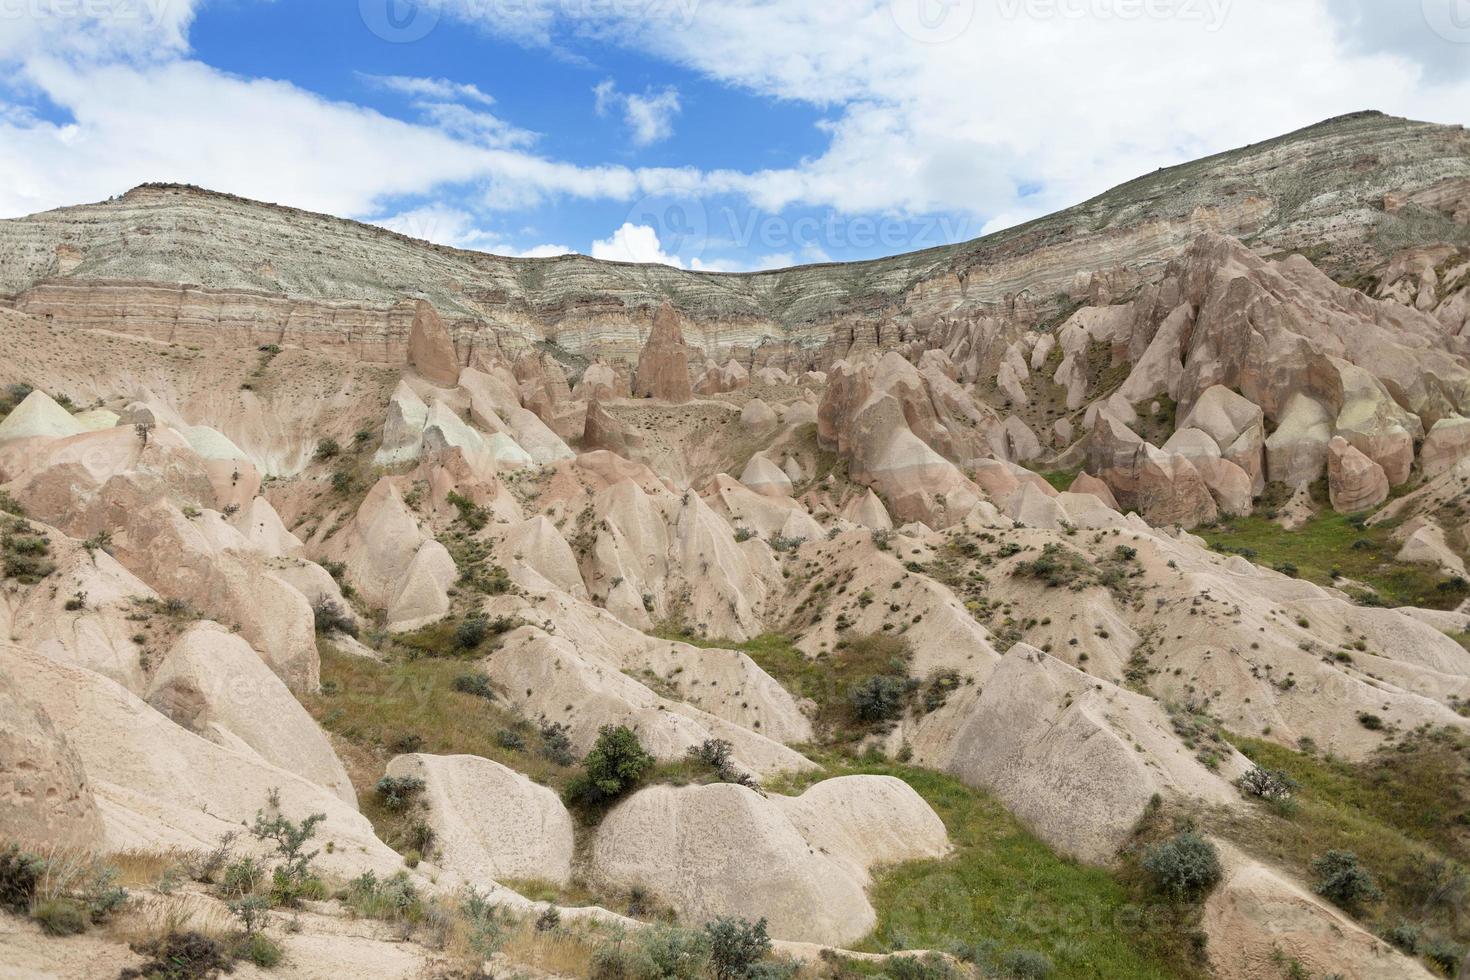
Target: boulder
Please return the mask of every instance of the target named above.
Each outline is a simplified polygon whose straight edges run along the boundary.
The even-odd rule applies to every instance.
[[[1390,488],[1388,479],[1381,466],[1339,436],[1330,441],[1328,453],[1328,475],[1330,499],[1334,510],[1340,513],[1353,513],[1371,509],[1386,501]]]
[[[1427,435],[1420,453],[1420,466],[1425,480],[1431,480],[1451,470],[1463,459],[1470,455],[1470,418],[1458,415],[1451,415],[1436,422]]]
[[[1009,416],[1005,421],[1003,429],[1008,455],[1013,461],[1024,462],[1039,458],[1045,452],[1039,439],[1034,433],[1021,419],[1015,416]]]
[[[745,368],[732,358],[722,366],[711,365],[706,371],[695,388],[696,393],[707,396],[736,391],[749,385],[750,381],[749,375]]]
[[[588,402],[584,428],[583,443],[587,450],[606,450],[626,457],[631,449],[636,448],[642,440],[627,431],[625,427],[605,409],[597,399],[593,399]]]
[[[737,784],[648,788],[619,805],[602,821],[592,846],[592,862],[598,876],[617,887],[641,885],[674,906],[684,920],[698,924],[722,915],[767,920],[772,938],[839,945],[856,942],[876,925],[876,914],[865,893],[873,866],[941,856],[949,850],[944,824],[907,784],[889,776],[849,776],[818,783],[800,797],[765,796]]]
[[[1327,462],[1328,444],[1331,440],[1331,417],[1321,403],[1307,395],[1298,392],[1288,401],[1277,428],[1266,441],[1267,475],[1269,481],[1283,483],[1293,488],[1314,481],[1322,475]]]
[[[758,494],[775,497],[788,497],[792,495],[793,485],[791,479],[783,470],[767,457],[761,454],[756,454],[749,460],[740,477],[740,482]]]
[[[1466,576],[1466,565],[1450,546],[1442,528],[1427,519],[1417,518],[1399,530],[1408,532],[1396,557],[1396,561],[1433,566],[1451,575]]]
[[[388,776],[421,778],[425,785],[418,798],[426,807],[425,820],[435,833],[436,863],[467,882],[502,881],[507,879],[538,880],[562,886],[571,880],[574,843],[572,819],[555,792],[500,764],[477,756],[441,756],[414,754],[393,758],[386,767]]]
[[[759,432],[774,428],[778,423],[778,418],[774,410],[764,401],[758,398],[753,398],[745,404],[741,412],[741,421],[743,426],[752,431]]]

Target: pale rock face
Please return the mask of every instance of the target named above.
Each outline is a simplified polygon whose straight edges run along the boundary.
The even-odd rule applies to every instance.
[[[1052,428],[1052,444],[1057,447],[1064,447],[1071,444],[1076,435],[1075,427],[1069,419],[1061,418],[1056,421]]]
[[[772,367],[764,367],[756,370],[754,378],[756,383],[766,386],[785,386],[793,384],[793,378],[783,369]]]
[[[314,860],[324,873],[350,878],[370,869],[383,876],[402,867],[402,858],[377,839],[369,822],[351,804],[315,783],[265,761],[256,753],[216,744],[177,725],[120,685],[89,671],[63,665],[12,646],[0,655],[0,664],[16,682],[10,689],[31,702],[45,704],[55,729],[66,734],[99,807],[103,827],[98,849],[107,852],[178,848],[207,852],[225,835],[252,821],[276,790],[284,815],[324,813],[315,839],[334,843]]]
[[[506,419],[519,446],[539,465],[575,458],[575,454],[557,434],[544,423],[538,415],[526,409],[516,409]]]
[[[381,446],[375,454],[374,463],[379,466],[391,466],[416,460],[422,451],[423,431],[428,422],[429,412],[428,406],[406,382],[400,381],[389,403]]]
[[[775,535],[788,539],[815,540],[823,535],[823,529],[800,503],[783,494],[765,493],[722,474],[715,477],[702,493],[702,498],[734,527],[752,530],[765,540]]]
[[[425,379],[441,387],[452,388],[458,383],[461,368],[450,334],[434,308],[428,302],[420,301],[415,306],[413,324],[408,347],[408,362]]]
[[[1184,456],[1167,453],[1146,443],[1135,433],[1110,414],[1101,414],[1088,439],[1087,468],[1107,484],[1123,509],[1136,510],[1153,525],[1177,524],[1192,527],[1215,518],[1219,510],[1198,468]]]
[[[1249,474],[1231,461],[1215,457],[1203,456],[1192,459],[1192,463],[1214,498],[1220,513],[1235,516],[1249,515],[1253,509],[1253,484]]]
[[[0,443],[29,438],[63,438],[80,434],[88,429],[42,391],[34,390],[0,423]]]
[[[572,389],[572,398],[583,401],[608,400],[629,395],[626,383],[621,382],[617,373],[612,366],[603,362],[596,362],[585,369],[577,385]]]
[[[387,766],[388,776],[421,778],[426,785],[419,798],[427,805],[426,819],[434,833],[439,865],[467,881],[476,882],[520,879],[565,884],[572,878],[573,821],[556,793],[495,762],[475,756],[439,756],[416,754],[396,756]]]
[[[750,385],[749,374],[740,363],[732,359],[721,366],[711,365],[694,388],[697,394],[708,396],[735,391]]]
[[[1121,507],[1106,483],[1087,473],[1083,472],[1078,474],[1069,488],[1069,492],[1073,494],[1089,494],[1095,497],[1108,507],[1116,511],[1121,511]]]
[[[1408,532],[1396,557],[1397,561],[1428,565],[1439,568],[1447,574],[1466,576],[1466,567],[1464,562],[1449,545],[1443,529],[1428,519],[1417,518],[1398,530]]]
[[[1419,419],[1399,406],[1380,382],[1364,369],[1342,361],[1334,360],[1343,383],[1343,406],[1337,417],[1335,434],[1343,437],[1352,445],[1383,468],[1392,487],[1408,481],[1414,458],[1414,442],[1424,431]]]
[[[1018,490],[1010,496],[1004,512],[1006,516],[1020,526],[1058,530],[1068,519],[1068,515],[1055,498],[1045,495],[1034,484],[1028,483],[1020,486]]]
[[[645,885],[694,922],[721,916],[766,917],[773,938],[842,945],[863,937],[877,920],[865,893],[871,866],[944,855],[949,847],[943,823],[909,786],[891,777],[852,776],[821,782],[800,797],[762,796],[749,789],[730,784],[677,788],[652,786],[616,807],[600,825],[593,847],[593,864],[601,877],[620,886]]]
[[[1247,856],[1223,841],[1215,841],[1225,867],[1225,877],[1205,901],[1202,929],[1209,938],[1207,949],[1214,975],[1223,980],[1253,980],[1277,972],[1283,958],[1300,964],[1307,975],[1343,975],[1369,980],[1429,980],[1431,974],[1418,963],[1370,933],[1297,882]]]
[[[516,582],[531,591],[558,590],[582,598],[587,596],[576,558],[566,540],[550,520],[539,514],[508,530],[503,538],[502,549],[507,558],[507,570]]]
[[[740,482],[756,493],[773,497],[790,497],[793,490],[792,481],[784,471],[765,455],[757,454],[749,460],[740,477]]]
[[[869,489],[850,499],[841,512],[841,518],[873,530],[887,531],[893,529],[893,522],[881,500],[873,490]]]
[[[73,748],[43,708],[23,696],[6,673],[24,666],[0,657],[0,798],[6,801],[0,809],[0,838],[32,847],[71,847],[90,849],[100,845],[103,835],[103,823],[81,762]]]
[[[73,418],[76,423],[82,427],[84,431],[100,431],[117,426],[120,422],[120,417],[118,413],[105,409],[94,409],[77,413]]]
[[[589,450],[606,450],[626,457],[642,440],[627,431],[625,427],[605,409],[599,401],[594,399],[588,402],[584,425],[583,446]]]
[[[1298,393],[1290,398],[1275,432],[1266,440],[1267,479],[1294,487],[1311,482],[1321,476],[1327,463],[1328,445],[1332,437],[1330,416],[1322,405],[1307,395]]]
[[[1387,499],[1390,489],[1387,477],[1382,468],[1341,437],[1335,437],[1330,441],[1328,459],[1328,474],[1330,497],[1333,508],[1340,513],[1352,513],[1372,509]]]
[[[778,418],[774,410],[764,401],[758,398],[753,398],[745,404],[741,412],[741,423],[748,429],[755,432],[766,431],[775,427],[778,423]]]
[[[446,548],[436,540],[425,540],[414,554],[401,580],[397,583],[396,594],[386,610],[387,624],[392,630],[407,631],[435,622],[448,613],[450,608],[449,591],[459,577],[458,569]]]
[[[1022,643],[1006,653],[982,688],[965,688],[923,720],[912,742],[916,758],[991,790],[1037,834],[1062,851],[1094,864],[1109,861],[1130,834],[1155,792],[1210,800],[1221,805],[1238,805],[1238,795],[1226,780],[1208,771],[1169,733],[1168,719],[1155,701],[1100,681]],[[1227,772],[1243,766],[1243,761],[1229,760]]]
[[[801,483],[805,477],[801,464],[795,456],[788,456],[783,462],[781,468],[783,472],[792,483],[794,485]]]
[[[1470,455],[1470,418],[1457,415],[1444,418],[1435,423],[1427,435],[1420,453],[1420,464],[1423,477],[1427,480],[1431,480],[1451,470],[1463,459]]]
[[[175,642],[149,684],[145,699],[157,710],[186,729],[231,749],[252,751],[271,764],[294,773],[327,789],[355,808],[356,796],[347,774],[321,730],[284,685],[243,640],[214,623],[198,623]]]
[[[300,539],[287,528],[276,511],[265,497],[255,496],[241,510],[230,519],[230,523],[238,530],[249,546],[270,557],[282,557],[296,554],[303,548]]]
[[[656,313],[652,329],[639,357],[637,369],[634,378],[633,394],[640,397],[649,397],[673,403],[683,403],[692,399],[693,393],[689,375],[687,347],[680,329],[678,316],[670,305],[664,304]]]
[[[1032,430],[1017,416],[1009,416],[1004,423],[1004,433],[1011,460],[1023,462],[1039,458],[1044,452],[1041,442]]]

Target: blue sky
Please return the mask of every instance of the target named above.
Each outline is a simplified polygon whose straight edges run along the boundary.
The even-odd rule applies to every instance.
[[[433,241],[509,254],[578,253],[726,271],[878,256],[974,237],[1074,203],[1143,172],[1287,131],[1342,112],[1371,108],[1447,123],[1470,123],[1470,0],[843,0],[829,4],[774,0],[0,0],[0,218],[108,197],[146,180],[174,180],[379,223]]]

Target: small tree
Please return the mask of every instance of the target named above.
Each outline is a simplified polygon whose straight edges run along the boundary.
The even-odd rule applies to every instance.
[[[571,800],[594,806],[606,803],[621,796],[639,783],[655,761],[643,748],[635,733],[625,726],[608,726],[601,727],[597,741],[583,761],[584,771],[567,790]]]
[[[709,939],[711,971],[716,980],[738,980],[747,976],[754,965],[771,951],[771,943],[767,931],[767,921],[763,918],[753,924],[744,919],[720,917],[707,924],[705,929]]]
[[[898,676],[881,675],[871,677],[854,686],[849,693],[849,701],[855,714],[861,721],[878,722],[893,720],[902,714],[906,698],[913,689],[913,683],[910,679]]]
[[[329,437],[321,439],[316,448],[315,455],[318,460],[330,460],[335,458],[340,455],[341,449],[340,445],[334,438]]]
[[[1205,893],[1219,881],[1223,873],[1217,850],[1212,844],[1192,831],[1184,831],[1167,841],[1148,850],[1142,863],[1144,868],[1154,876],[1159,886],[1179,898],[1196,898]]]
[[[1383,896],[1370,871],[1361,865],[1356,854],[1350,851],[1332,850],[1312,862],[1312,869],[1317,878],[1315,891],[1351,913],[1357,914],[1365,902],[1373,901]]]
[[[1269,770],[1257,765],[1239,778],[1237,782],[1242,791],[1248,795],[1263,799],[1269,802],[1280,802],[1291,798],[1300,784],[1284,771]]]

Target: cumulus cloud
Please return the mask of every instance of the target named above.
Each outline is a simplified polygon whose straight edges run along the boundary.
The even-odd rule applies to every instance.
[[[477,103],[487,106],[494,104],[494,99],[473,84],[455,82],[444,78],[391,75],[387,76],[364,73],[358,73],[362,79],[372,85],[389,91],[419,99],[442,101],[461,101]]]
[[[596,240],[591,245],[592,258],[635,263],[655,263],[682,269],[686,267],[678,256],[663,252],[657,231],[650,226],[624,223],[608,239]]]
[[[679,94],[676,88],[668,86],[658,89],[648,89],[643,94],[621,93],[612,79],[607,79],[593,88],[596,112],[600,115],[620,113],[628,127],[633,142],[640,146],[647,146],[667,139],[673,134],[674,120],[682,108]]]
[[[572,249],[561,245],[543,244],[525,248],[517,248],[501,233],[481,227],[477,217],[465,210],[438,203],[430,204],[370,220],[372,224],[415,238],[442,245],[514,257],[550,257],[572,253]]]

